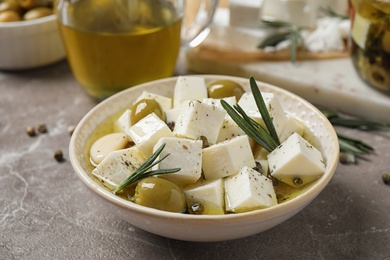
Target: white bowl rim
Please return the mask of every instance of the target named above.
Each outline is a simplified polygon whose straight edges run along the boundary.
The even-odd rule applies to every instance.
[[[27,27],[36,25],[44,23],[58,19],[56,18],[58,17],[54,14],[53,14],[39,18],[31,20],[24,20],[20,21],[8,22],[0,23],[0,29],[3,28],[23,27]]]
[[[291,95],[310,108],[314,112],[317,117],[321,118],[326,128],[330,130],[330,134],[334,143],[332,160],[327,162],[330,166],[328,170],[306,191],[302,194],[292,199],[272,207],[241,213],[236,213],[221,215],[200,215],[176,213],[159,210],[139,205],[123,199],[113,194],[99,185],[98,183],[91,179],[89,175],[78,161],[75,151],[75,141],[81,126],[93,112],[118,96],[123,94],[136,88],[143,88],[151,83],[171,81],[179,76],[147,82],[122,91],[110,97],[98,104],[93,108],[84,116],[76,127],[72,135],[69,147],[69,155],[72,165],[78,176],[87,187],[101,197],[108,201],[117,205],[117,206],[131,210],[139,214],[162,218],[168,220],[172,220],[176,219],[182,221],[186,221],[187,224],[193,221],[199,221],[206,220],[212,223],[224,221],[224,223],[232,221],[247,222],[267,219],[282,215],[286,212],[290,212],[299,207],[305,206],[321,192],[332,178],[336,169],[338,163],[339,147],[335,130],[327,118],[313,105],[299,96],[279,87],[259,81],[257,81],[271,89],[274,89],[287,95]],[[246,78],[241,77],[206,74],[187,75],[207,78],[218,78],[242,80]],[[311,198],[309,201],[307,198]]]

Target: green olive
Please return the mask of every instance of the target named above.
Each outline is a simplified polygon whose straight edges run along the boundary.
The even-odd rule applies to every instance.
[[[152,113],[155,113],[161,120],[165,121],[165,113],[158,102],[153,99],[142,99],[137,102],[134,105],[131,111],[131,124],[133,125],[139,121],[143,118]]]
[[[0,13],[0,23],[5,22],[10,22],[21,21],[21,17],[20,16],[17,12],[10,10],[8,10]]]
[[[137,204],[156,209],[172,212],[184,212],[186,208],[186,202],[184,194],[180,187],[174,183],[168,180],[163,178],[153,177],[148,177],[143,179],[137,184],[134,197],[134,202]]]
[[[36,7],[26,12],[23,17],[24,20],[32,20],[44,17],[53,14],[53,12],[51,8],[45,7]]]
[[[28,10],[33,8],[36,7],[49,6],[51,5],[53,1],[51,0],[18,0],[19,5],[24,9]]]
[[[237,102],[245,91],[241,85],[231,80],[220,80],[214,82],[207,87],[208,91],[208,97],[213,98],[223,98],[228,97],[235,96],[237,100]]]
[[[20,13],[20,7],[17,2],[16,0],[7,0],[0,3],[0,12],[9,11],[14,11],[18,13]]]

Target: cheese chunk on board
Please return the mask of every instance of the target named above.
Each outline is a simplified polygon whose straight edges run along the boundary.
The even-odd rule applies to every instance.
[[[289,185],[295,187],[304,185],[320,177],[325,172],[325,163],[321,153],[305,139],[297,133],[294,133],[285,141],[269,154],[267,157],[269,165],[269,169],[272,176]]]
[[[235,212],[244,212],[273,206],[277,204],[276,194],[273,187],[272,180],[249,167],[245,166],[238,173],[225,179],[225,205],[226,211]]]

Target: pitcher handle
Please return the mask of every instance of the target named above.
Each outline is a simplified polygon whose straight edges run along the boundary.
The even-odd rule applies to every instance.
[[[213,19],[216,10],[218,5],[219,0],[188,0],[184,2],[184,17],[182,31],[182,47],[194,47],[201,43],[207,36],[210,30],[209,27]]]

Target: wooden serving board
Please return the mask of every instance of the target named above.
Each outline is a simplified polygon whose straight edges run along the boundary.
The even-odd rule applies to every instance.
[[[354,115],[361,116],[374,120],[390,123],[390,95],[378,91],[370,87],[359,78],[350,59],[348,52],[341,52],[310,54],[300,54],[300,60],[295,63],[288,61],[289,53],[266,53],[257,51],[258,36],[228,26],[225,21],[218,20],[218,11],[209,35],[198,47],[187,50],[186,54],[187,68],[195,73],[230,75],[244,77],[254,76],[256,80],[267,82],[290,91],[304,98],[315,105],[331,108]],[[263,32],[259,32],[259,38]]]

